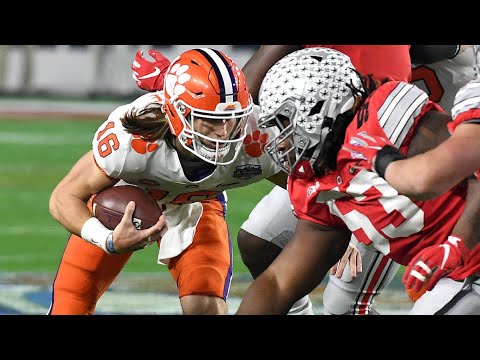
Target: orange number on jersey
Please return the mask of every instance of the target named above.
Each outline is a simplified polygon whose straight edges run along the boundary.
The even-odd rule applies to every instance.
[[[219,194],[221,192],[217,191],[196,191],[194,192],[184,193],[179,195],[173,200],[169,203],[176,204],[181,204],[191,202],[200,201],[211,198]]]
[[[167,202],[171,204],[176,204],[178,205],[192,202],[205,200],[216,196],[222,192],[216,191],[196,191],[184,193],[179,195],[171,201]],[[169,193],[168,191],[153,189],[147,189],[147,191],[154,200],[158,201],[164,199]]]
[[[100,140],[97,145],[99,154],[101,157],[105,157],[111,154],[113,150],[117,150],[119,148],[119,144],[117,136],[115,134],[111,133],[101,140],[100,139],[105,133],[108,130],[114,128],[114,122],[111,121],[107,123],[106,127],[98,133],[97,140]]]
[[[444,89],[439,80],[434,70],[424,65],[412,69],[412,78],[411,83],[423,81],[426,88],[426,92],[429,94],[429,99],[437,104],[440,101],[444,93]]]
[[[167,196],[169,192],[167,191],[160,190],[154,189],[146,189],[149,194],[153,199],[157,201],[161,200]]]

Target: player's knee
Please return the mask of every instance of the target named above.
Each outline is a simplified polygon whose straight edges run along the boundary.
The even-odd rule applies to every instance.
[[[324,315],[377,315],[378,313],[372,306],[372,302],[367,302],[361,301],[360,290],[354,281],[347,284],[349,285],[338,285],[342,280],[330,277],[327,286],[324,291],[323,296]]]
[[[226,284],[226,274],[223,273],[215,267],[208,265],[197,266],[192,272],[181,275],[181,276],[190,280],[183,283],[180,289],[180,296],[191,295],[202,295],[215,296],[221,298],[225,298],[226,296],[225,292]]]
[[[240,228],[237,239],[238,245],[242,260],[245,265],[249,270],[254,278],[255,278],[266,269],[271,262],[275,259],[282,250],[280,247],[254,235],[253,235]]]
[[[86,298],[79,297],[67,291],[56,291],[53,301],[46,315],[93,315],[96,307],[96,301]]]
[[[352,305],[355,301],[351,298],[350,293],[336,286],[330,279],[324,291],[323,295],[323,299],[324,315],[351,315]]]

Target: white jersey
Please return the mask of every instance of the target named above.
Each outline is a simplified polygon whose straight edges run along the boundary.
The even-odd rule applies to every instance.
[[[245,186],[254,183],[278,173],[280,169],[263,150],[265,144],[275,133],[277,128],[258,129],[257,123],[259,111],[257,106],[248,119],[248,133],[239,154],[234,162],[228,165],[218,165],[212,173],[201,179],[195,180],[189,180],[185,175],[176,150],[169,147],[163,139],[150,143],[126,131],[121,122],[122,116],[128,111],[134,108],[141,109],[153,102],[161,102],[163,97],[156,93],[147,93],[129,104],[118,107],[98,129],[95,134],[92,143],[95,160],[100,168],[108,175],[149,190],[150,194],[160,203],[171,204],[180,204],[194,202],[213,197],[227,189]]]
[[[453,105],[455,96],[458,90],[471,80],[475,78],[473,46],[466,49],[452,59],[441,61],[427,65],[412,65],[412,80],[411,82],[426,92],[429,96],[430,100],[439,104],[445,112],[449,114]]]
[[[264,151],[265,145],[278,130],[276,128],[258,129],[258,121],[259,107],[255,108],[248,120],[247,134],[236,160],[228,165],[212,165],[204,162],[196,171],[203,171],[204,175],[198,174],[193,181],[186,177],[176,150],[168,147],[166,142],[162,139],[150,143],[135,135],[128,133],[122,125],[121,120],[125,113],[135,108],[139,111],[154,102],[161,103],[163,99],[162,92],[145,94],[129,104],[121,106],[114,110],[96,132],[92,141],[94,157],[98,167],[111,177],[121,179],[116,185],[129,183],[146,189],[159,204],[165,204],[164,213],[168,229],[162,237],[159,249],[158,264],[167,264],[166,260],[177,256],[191,244],[204,208],[200,201],[218,196],[219,201],[226,206],[226,197],[225,190],[248,185],[269,177],[282,171]],[[206,174],[203,170],[215,168]]]

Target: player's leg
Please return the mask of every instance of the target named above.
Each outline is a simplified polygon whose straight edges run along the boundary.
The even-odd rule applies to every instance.
[[[202,202],[203,211],[195,231],[192,243],[179,255],[171,259],[168,264],[169,269],[178,287],[181,306],[185,315],[203,314],[216,315],[227,314],[227,305],[226,301],[229,293],[232,276],[232,245],[225,216],[225,203],[217,200]]]
[[[480,275],[469,276],[464,282],[451,280],[450,278],[444,278],[440,279],[433,289],[422,295],[415,303],[408,315],[480,315]]]
[[[254,279],[264,271],[269,266],[282,250],[293,234],[297,221],[292,212],[288,192],[283,188],[276,186],[255,207],[250,214],[248,219],[243,223],[238,233],[237,240],[242,259]],[[289,312],[290,315],[313,314],[312,305],[308,296],[305,296],[294,304]]]
[[[102,249],[90,243],[75,235],[71,235],[67,244],[54,280],[50,307],[47,313],[49,315],[58,315],[63,314],[80,315],[93,314],[98,301],[124,267],[132,253],[126,254],[121,254],[109,255]],[[88,205],[91,211],[91,198]]]
[[[92,315],[98,301],[117,276],[132,254],[112,255],[108,254],[100,248],[87,242],[78,236],[71,235],[66,247],[53,284],[51,304],[47,314],[52,315]]]
[[[367,246],[359,243],[352,239],[355,246],[361,254],[362,258],[362,272],[357,273],[357,277],[352,278],[350,274],[350,269],[347,264],[341,278],[338,278],[334,275],[330,274],[328,283],[323,295],[324,314],[329,315],[366,315],[379,314],[376,310],[372,308],[374,300],[393,279],[400,266],[392,260],[377,251],[371,246]]]

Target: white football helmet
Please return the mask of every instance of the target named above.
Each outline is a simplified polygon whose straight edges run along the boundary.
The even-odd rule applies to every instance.
[[[336,50],[318,47],[302,49],[287,55],[276,63],[267,73],[260,88],[259,101],[261,111],[259,125],[261,127],[279,126],[281,133],[266,144],[266,151],[272,158],[288,174],[300,158],[309,159],[313,163],[319,154],[326,136],[332,128],[337,116],[351,109],[355,103],[355,97],[351,87],[362,90],[362,82],[348,56]],[[286,149],[278,146],[286,141],[291,144]]]

